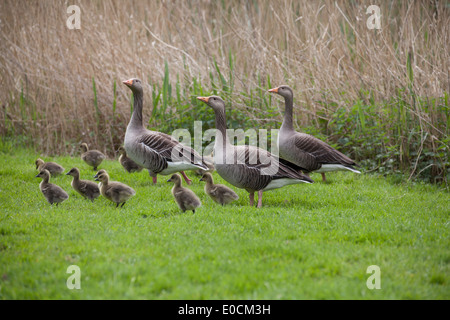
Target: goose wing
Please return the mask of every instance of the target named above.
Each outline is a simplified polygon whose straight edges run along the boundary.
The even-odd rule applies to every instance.
[[[294,137],[294,144],[296,148],[297,156],[299,163],[309,171],[318,170],[322,164],[339,164],[350,167],[357,164],[351,159],[324,142],[308,134],[296,133]]]

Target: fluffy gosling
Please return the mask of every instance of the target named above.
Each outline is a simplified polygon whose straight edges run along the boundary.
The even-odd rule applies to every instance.
[[[56,207],[62,202],[68,199],[69,195],[60,187],[56,185],[49,182],[51,174],[47,169],[40,171],[36,177],[43,178],[39,186],[42,193],[48,202],[52,205],[56,202]]]
[[[96,181],[102,182],[99,185],[100,192],[104,197],[113,202],[116,203],[116,209],[121,203],[121,207],[123,207],[127,200],[136,194],[135,190],[128,186],[122,183],[114,181],[109,181],[109,176],[106,170],[100,170],[94,177]]]
[[[41,159],[39,158],[35,161],[36,169],[40,171],[39,172],[44,170],[48,170],[52,176],[55,176],[63,173],[65,169],[60,165],[54,162],[45,162]]]
[[[81,151],[82,149],[81,159],[90,166],[92,166],[94,171],[98,169],[97,168],[106,157],[103,153],[97,150],[89,150],[88,146],[85,142],[80,145]]]
[[[77,192],[85,198],[90,200],[90,201],[94,202],[94,200],[100,196],[100,191],[98,186],[95,182],[87,180],[80,180],[80,173],[79,169],[75,167],[70,170],[66,175],[69,175],[73,177],[73,179],[71,183],[71,185],[76,192]]]
[[[187,210],[192,210],[194,214],[196,209],[201,206],[201,201],[193,191],[187,188],[182,187],[181,182],[181,177],[177,174],[173,174],[167,182],[173,182],[174,186],[172,189],[172,193],[174,197],[176,202],[181,210],[184,212]]]
[[[214,201],[219,204],[223,206],[232,202],[239,199],[239,197],[233,190],[226,186],[221,184],[215,184],[212,176],[209,172],[205,172],[200,180],[206,182],[204,189],[205,193]]]

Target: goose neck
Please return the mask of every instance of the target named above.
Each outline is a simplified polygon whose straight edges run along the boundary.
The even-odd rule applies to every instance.
[[[133,92],[133,111],[132,116],[130,121],[130,125],[135,128],[139,128],[143,127],[143,119],[142,115],[143,103],[143,93],[141,92]]]
[[[289,96],[288,96],[286,97],[285,98],[285,110],[283,122],[281,128],[281,130],[293,130],[293,98]]]

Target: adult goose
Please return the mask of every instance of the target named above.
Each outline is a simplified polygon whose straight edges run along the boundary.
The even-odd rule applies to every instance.
[[[81,143],[80,145],[81,151],[82,149],[81,159],[90,166],[92,166],[94,171],[98,170],[97,169],[97,168],[106,157],[103,153],[97,150],[89,150],[87,143]]]
[[[47,169],[40,171],[36,177],[43,178],[39,186],[42,193],[48,202],[52,205],[56,202],[56,207],[62,202],[68,199],[69,195],[60,187],[56,185],[49,182],[51,174]]]
[[[231,144],[226,134],[226,126],[225,103],[219,96],[211,96],[209,97],[196,97],[214,109],[215,115],[216,135],[214,149],[214,161],[216,170],[222,178],[234,186],[240,188],[245,189],[249,194],[250,205],[254,206],[254,193],[258,191],[258,199],[257,208],[262,207],[262,197],[263,191],[279,188],[287,185],[301,183],[312,183],[313,181],[296,169],[287,161],[283,162],[279,161],[279,158],[267,151],[254,146],[243,145],[235,146]]]
[[[134,99],[133,112],[130,121],[126,130],[124,146],[128,156],[139,165],[149,170],[155,177],[154,181],[155,183],[157,174],[168,175],[178,172],[182,174],[187,183],[191,184],[192,182],[183,171],[201,169],[208,170],[207,166],[203,161],[201,156],[194,150],[181,144],[169,135],[159,132],[149,130],[144,127],[142,114],[143,104],[143,88],[140,79],[131,79],[122,82],[132,90]]]
[[[322,174],[323,181],[326,181],[325,172],[347,170],[357,173],[361,172],[354,168],[357,164],[351,159],[324,142],[308,134],[296,132],[293,126],[293,90],[289,87],[285,85],[268,90],[269,92],[281,95],[285,100],[285,112],[283,122],[279,134],[279,149],[280,157],[301,167],[306,173],[314,171]]]

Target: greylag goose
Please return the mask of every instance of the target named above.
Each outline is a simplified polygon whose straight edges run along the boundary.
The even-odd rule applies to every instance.
[[[64,168],[60,165],[54,162],[45,162],[41,159],[39,158],[35,161],[36,167],[36,169],[40,171],[47,170],[49,171],[51,175],[55,176],[56,175],[62,174],[64,172]]]
[[[213,109],[215,113],[216,135],[214,149],[214,161],[216,170],[222,178],[234,186],[240,188],[245,189],[249,194],[250,205],[254,206],[254,193],[258,191],[258,199],[257,208],[262,207],[262,197],[263,191],[279,188],[287,185],[301,183],[313,183],[311,179],[295,169],[293,165],[286,161],[282,162],[279,158],[267,151],[254,146],[241,145],[239,146],[233,146],[230,142],[226,134],[226,126],[225,103],[219,96],[211,96],[209,97],[197,97]]]
[[[197,195],[191,190],[181,186],[181,177],[177,174],[173,174],[167,182],[173,182],[174,186],[172,189],[172,193],[174,197],[176,202],[181,210],[184,212],[187,210],[192,210],[194,214],[196,209],[201,206],[201,202]]]
[[[289,87],[285,85],[268,90],[269,92],[281,95],[285,100],[285,110],[284,119],[279,134],[279,149],[280,157],[301,167],[305,173],[314,171],[322,174],[323,181],[326,181],[325,172],[347,170],[357,173],[361,173],[354,167],[358,165],[351,159],[322,141],[308,134],[296,132],[293,126],[293,90]]]
[[[134,99],[132,116],[126,130],[124,147],[129,157],[139,165],[147,169],[154,174],[169,175],[179,171],[189,185],[193,182],[185,175],[184,171],[189,170],[204,169],[208,169],[201,156],[194,150],[188,147],[184,146],[169,135],[159,132],[147,130],[143,124],[142,110],[143,108],[143,88],[140,79],[132,79],[122,82],[132,90]]]
[[[97,150],[89,150],[87,143],[83,143],[79,146],[82,150],[81,159],[85,162],[90,166],[92,166],[94,171],[98,169],[97,168],[106,157],[103,153]]]
[[[95,182],[87,180],[80,180],[80,173],[79,169],[75,167],[70,170],[66,175],[69,175],[73,177],[71,184],[74,190],[84,197],[94,202],[94,200],[100,196],[100,191],[98,186]]]
[[[56,185],[49,182],[51,174],[47,169],[40,171],[36,177],[43,178],[39,186],[42,193],[50,204],[56,203],[56,207],[62,202],[68,199],[69,195],[60,187]]]
[[[107,199],[115,203],[116,203],[116,209],[120,203],[122,208],[127,201],[136,194],[135,190],[128,186],[122,183],[114,181],[110,181],[108,173],[103,169],[98,172],[94,177],[96,181],[100,181],[99,188],[102,195]]]
[[[239,197],[233,190],[226,186],[221,184],[215,184],[212,176],[209,172],[205,172],[200,180],[206,182],[204,190],[207,195],[214,201],[222,205],[228,204],[234,201],[239,199]]]

